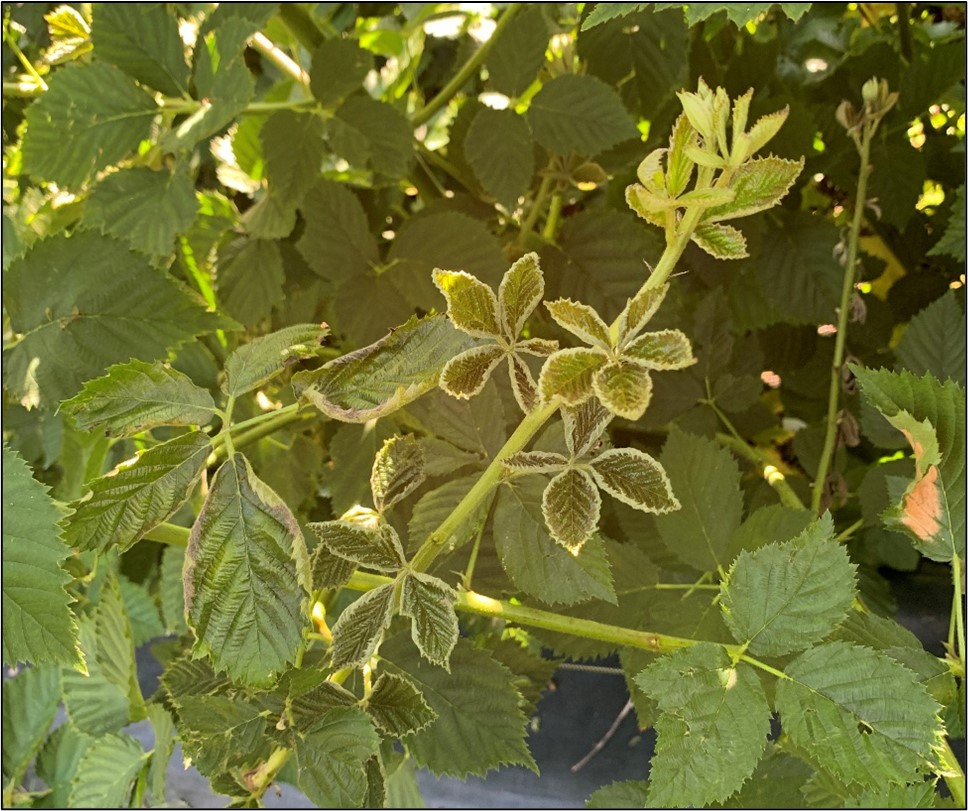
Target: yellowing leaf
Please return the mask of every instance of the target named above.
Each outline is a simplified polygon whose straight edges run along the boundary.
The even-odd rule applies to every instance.
[[[499,287],[498,298],[502,324],[506,335],[512,339],[520,334],[528,318],[544,295],[544,278],[540,268],[537,254],[529,253],[517,260],[504,275]]]
[[[748,256],[746,239],[740,231],[731,226],[714,223],[703,223],[693,232],[691,239],[708,254],[718,259],[740,259]]]
[[[735,197],[731,202],[708,210],[703,218],[704,222],[717,222],[747,216],[772,207],[784,197],[802,170],[803,166],[803,159],[795,161],[772,157],[752,159],[737,169],[730,182],[730,187],[735,193]]]
[[[620,315],[619,328],[623,342],[628,342],[638,335],[654,315],[663,301],[670,285],[666,283],[658,287],[642,289],[628,302]]]
[[[459,329],[475,337],[496,337],[502,333],[498,322],[498,302],[492,289],[473,276],[463,271],[448,271],[437,269],[433,275],[434,282],[446,299],[448,316],[453,324]]]

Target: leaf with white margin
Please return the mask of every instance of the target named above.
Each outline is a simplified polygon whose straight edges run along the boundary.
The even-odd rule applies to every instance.
[[[423,449],[414,436],[409,434],[404,436],[395,436],[385,441],[374,461],[370,479],[372,493],[375,507],[381,512],[408,496],[425,480]]]
[[[586,454],[604,433],[612,419],[612,414],[595,396],[576,406],[562,409],[562,416],[565,429],[565,440],[573,459],[579,458]]]
[[[661,370],[676,370],[685,368],[698,362],[693,355],[691,343],[685,334],[678,329],[646,333],[628,344],[623,351],[624,356],[635,360],[650,369]]]
[[[557,324],[579,338],[586,343],[606,349],[610,348],[611,342],[608,327],[594,309],[588,305],[568,299],[560,299],[552,302],[545,302],[545,306]]]
[[[450,395],[459,399],[468,399],[480,393],[493,371],[505,356],[505,350],[496,344],[487,344],[469,349],[450,359],[443,368],[440,379],[440,387]]]
[[[633,448],[617,448],[606,450],[590,462],[591,474],[599,486],[615,498],[637,509],[647,512],[660,514],[678,510],[681,505],[673,493],[668,477],[662,466],[652,456]]]
[[[505,334],[512,339],[519,335],[529,317],[541,299],[544,293],[544,278],[539,266],[539,259],[537,253],[529,253],[517,260],[504,275],[499,287],[498,296],[500,315]]]
[[[709,209],[703,217],[703,223],[712,223],[747,216],[771,208],[784,197],[802,170],[804,163],[803,157],[796,161],[772,157],[752,159],[736,169],[730,181],[729,188],[736,193],[733,200],[717,207]]]
[[[392,620],[395,584],[389,583],[365,593],[343,611],[332,630],[333,641],[331,647],[332,667],[337,670],[349,667],[361,667],[366,664],[376,649],[384,632]]]
[[[525,451],[510,455],[502,461],[505,467],[515,473],[525,474],[536,473],[557,473],[567,466],[569,460],[561,454],[551,452],[535,451]]]
[[[579,347],[560,350],[549,357],[542,368],[539,378],[539,388],[543,401],[548,402],[557,397],[568,405],[577,405],[592,395],[592,378],[595,371],[608,362],[608,356],[600,349]]]
[[[381,673],[364,703],[367,713],[380,730],[391,737],[400,738],[423,729],[435,720],[439,716],[426,702],[421,692],[412,681],[401,675],[390,673]]]
[[[652,392],[652,382],[647,368],[637,362],[621,359],[608,364],[593,375],[593,391],[604,406],[615,415],[634,421],[643,415],[649,404]]]
[[[439,665],[449,671],[449,657],[459,637],[458,619],[454,607],[456,595],[453,589],[437,577],[417,572],[408,572],[403,576],[402,587],[401,614],[412,619],[412,637],[422,656],[432,663]]]
[[[509,368],[509,376],[513,394],[517,403],[524,413],[529,413],[535,408],[539,401],[538,388],[530,369],[524,361],[516,353],[512,353],[508,355]]]
[[[435,268],[433,275],[434,283],[447,300],[447,310],[448,316],[455,327],[474,337],[495,337],[501,334],[501,329],[498,323],[498,301],[492,289],[475,277],[465,271],[447,271]]]
[[[718,223],[704,223],[697,227],[691,236],[692,241],[709,254],[715,258],[724,260],[745,258],[749,256],[745,236],[737,229],[731,226]]]
[[[577,553],[597,527],[600,516],[601,496],[593,479],[586,471],[578,468],[569,468],[556,475],[544,490],[542,501],[542,510],[546,525],[553,538],[573,554]]]

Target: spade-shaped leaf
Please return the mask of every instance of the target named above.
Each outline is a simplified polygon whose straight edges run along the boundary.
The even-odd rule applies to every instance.
[[[577,468],[568,468],[553,478],[544,491],[542,502],[542,510],[547,527],[553,538],[575,555],[597,527],[600,515],[601,499],[598,488],[590,475],[584,470]]]
[[[403,578],[402,590],[401,613],[412,619],[412,637],[423,657],[436,664],[449,670],[449,658],[459,636],[458,622],[454,606],[456,596],[452,588],[438,578],[423,573],[409,572]]]
[[[590,467],[593,477],[600,487],[614,497],[637,509],[653,513],[664,513],[680,509],[680,503],[673,493],[666,471],[654,458],[644,452],[631,448],[607,449],[590,462]]]
[[[422,694],[413,682],[401,675],[390,673],[382,673],[375,683],[365,702],[367,712],[378,728],[389,736],[400,738],[424,728],[438,717],[437,713],[427,705]]]

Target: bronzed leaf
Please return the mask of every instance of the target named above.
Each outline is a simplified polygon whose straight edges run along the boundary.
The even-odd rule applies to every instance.
[[[539,379],[539,389],[542,399],[547,402],[557,397],[570,406],[578,405],[592,395],[592,380],[594,372],[607,363],[608,357],[603,351],[589,348],[571,348],[560,350],[549,357],[542,368]]]
[[[593,389],[598,399],[611,413],[629,420],[637,420],[643,415],[649,404],[652,392],[652,382],[648,369],[637,361],[627,360],[623,358],[609,363],[594,373],[593,380]]]

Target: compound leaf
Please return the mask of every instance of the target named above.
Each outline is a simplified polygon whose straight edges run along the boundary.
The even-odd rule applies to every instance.
[[[298,785],[310,800],[321,808],[351,808],[362,807],[368,784],[365,763],[379,751],[380,739],[371,722],[363,711],[355,707],[331,709],[304,735],[296,739],[295,752],[298,768]]]
[[[412,619],[412,638],[421,654],[429,661],[449,671],[449,658],[459,636],[459,626],[454,606],[456,595],[452,588],[438,578],[419,572],[407,572],[402,581],[401,613]]]
[[[779,680],[776,687],[776,709],[780,714],[785,734],[814,761],[842,781],[876,789],[886,784],[909,782],[926,760],[930,760],[941,733],[938,706],[909,670],[884,654],[844,642],[829,642],[807,650],[785,668],[786,678]]]
[[[210,437],[200,432],[191,432],[143,452],[134,461],[123,463],[110,473],[89,483],[90,493],[72,504],[75,513],[66,522],[65,537],[71,545],[81,550],[94,549],[103,550],[114,545],[124,552],[152,529],[170,517],[187,500],[206,465],[210,449]]]
[[[399,409],[436,386],[442,369],[448,360],[471,345],[471,340],[452,326],[444,316],[432,316],[422,319],[414,318],[375,343],[329,362],[318,370],[299,373],[292,378],[297,396],[305,397],[329,417],[347,422],[366,422]]]
[[[542,510],[546,525],[553,538],[573,555],[578,552],[597,527],[600,516],[601,500],[598,488],[589,473],[579,468],[568,468],[554,477],[545,488],[542,499]]]
[[[229,396],[237,397],[266,383],[283,370],[290,359],[300,357],[304,354],[312,354],[329,333],[327,325],[311,324],[296,324],[255,339],[235,349],[226,359],[224,368],[226,377],[221,389]]]
[[[79,392],[84,382],[102,374],[109,365],[135,358],[150,360],[166,356],[168,350],[198,335],[223,325],[215,316],[206,312],[200,302],[181,285],[149,265],[148,260],[116,240],[90,232],[79,232],[70,237],[59,235],[38,242],[24,257],[13,262],[4,277],[4,300],[13,330],[24,335],[6,357],[6,387],[31,404],[55,404]],[[136,321],[137,331],[129,326]]]
[[[66,588],[73,578],[61,567],[71,552],[61,538],[58,521],[62,517],[44,485],[34,479],[28,466],[19,455],[4,444],[2,451],[3,529],[2,536],[2,600],[3,628],[2,644],[4,664],[15,666],[18,662],[78,664],[77,629]]]
[[[365,593],[343,611],[333,628],[333,641],[331,649],[333,668],[338,669],[349,667],[363,667],[373,654],[393,616],[394,584],[386,584]]]
[[[636,509],[657,514],[666,513],[680,509],[680,502],[673,493],[668,477],[662,466],[652,456],[633,448],[607,449],[590,462],[591,472],[598,486],[614,497]]]
[[[70,796],[70,808],[123,808],[129,806],[132,787],[149,758],[139,741],[127,734],[109,734],[94,741],[81,758]]]
[[[308,553],[294,516],[278,496],[254,475],[246,458],[235,455],[219,468],[201,511],[193,527],[186,555],[185,598],[187,617],[196,637],[196,651],[210,654],[217,669],[227,671],[231,677],[252,684],[267,684],[286,663],[292,662],[302,641],[302,630],[307,620],[305,605],[310,586]]]
[[[513,673],[466,639],[459,640],[451,655],[449,673],[438,667],[427,666],[404,634],[385,641],[380,651],[388,671],[407,676],[422,693],[428,705],[439,716],[431,725],[405,738],[405,745],[418,764],[430,769],[434,774],[464,778],[470,774],[482,776],[491,769],[506,765],[519,764],[537,770],[525,741],[527,720],[520,706],[522,699],[515,687]]]
[[[399,570],[406,562],[398,535],[391,525],[384,524],[378,527],[370,527],[344,520],[327,521],[308,525],[323,546],[336,556],[363,566],[385,572],[393,572]]]
[[[365,701],[365,709],[377,727],[384,733],[392,737],[400,738],[418,731],[426,727],[438,717],[437,713],[428,705],[419,689],[408,678],[392,673],[382,673],[376,681]]]
[[[713,802],[721,802],[737,791],[753,772],[763,754],[770,731],[771,711],[756,672],[747,664],[732,665],[724,649],[708,643],[702,643],[658,660],[635,678],[637,684],[657,702],[662,713],[655,725],[658,735],[656,752],[652,759],[649,786],[649,803],[656,807],[687,806],[701,807]]]
[[[23,143],[24,171],[39,179],[52,181],[65,188],[79,188],[95,173],[123,159],[149,136],[152,120],[158,111],[155,101],[127,75],[113,66],[97,62],[69,65],[59,70],[51,77],[47,91],[26,110],[27,130]]]
[[[80,430],[101,429],[107,436],[130,436],[161,425],[206,425],[215,413],[215,404],[209,392],[195,385],[188,376],[157,361],[153,363],[132,360],[109,367],[105,376],[86,382],[80,393],[62,403],[61,410],[71,415]]]
[[[773,543],[751,552],[742,552],[733,564],[721,587],[721,606],[726,624],[736,639],[756,655],[779,656],[802,650],[825,637],[846,617],[855,594],[855,569],[843,547],[834,540],[833,521],[828,513],[792,540],[782,543]]]
[[[713,441],[673,429],[660,457],[682,510],[657,516],[656,525],[661,539],[680,560],[702,571],[714,570],[727,562],[724,555],[733,534],[741,523],[743,507],[739,469],[731,454]]]
[[[531,101],[528,118],[537,141],[549,151],[563,155],[574,153],[586,156],[597,155],[621,142],[638,136],[637,130],[617,93],[604,82],[590,75],[565,74],[548,81]]]
[[[404,436],[395,436],[385,441],[374,461],[370,479],[374,505],[381,512],[408,496],[425,480],[423,449],[414,436],[409,434]]]

